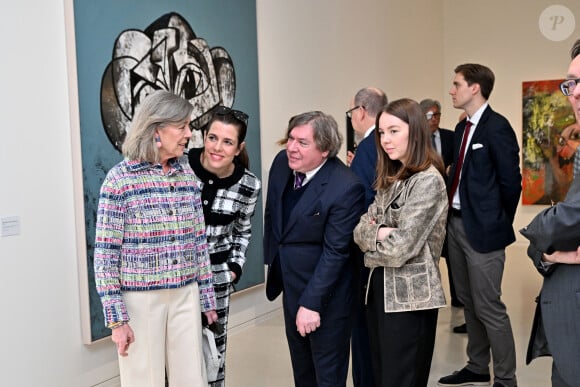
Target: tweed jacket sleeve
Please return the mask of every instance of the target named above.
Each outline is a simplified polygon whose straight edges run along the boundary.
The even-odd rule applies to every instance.
[[[228,260],[228,265],[231,270],[235,272],[237,277],[234,282],[237,283],[242,275],[242,268],[246,261],[246,252],[250,242],[252,231],[251,219],[255,213],[255,209],[261,189],[261,182],[252,174],[246,173],[244,177],[244,184],[241,184],[240,195],[236,200],[240,202],[240,207],[233,225],[232,236],[232,247],[230,250],[230,256]]]
[[[369,211],[361,219],[354,232],[354,239],[365,253],[365,266],[370,267],[401,267],[410,260],[421,255],[426,243],[430,244],[429,249],[435,257],[440,254],[444,237],[446,214],[448,206],[444,179],[434,167],[418,173],[409,178],[396,187],[378,193],[375,202],[369,207]],[[380,226],[396,228],[382,241],[376,241],[377,231]]]
[[[362,252],[364,253],[375,250],[377,242],[376,238],[379,228],[385,226],[376,220],[382,219],[384,211],[385,204],[391,201],[400,191],[395,192],[395,184],[386,190],[379,190],[376,195],[374,200],[368,208],[367,212],[363,214],[353,233],[354,239]]]

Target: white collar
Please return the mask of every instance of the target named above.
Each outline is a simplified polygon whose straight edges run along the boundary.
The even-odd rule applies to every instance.
[[[327,159],[323,159],[325,160],[316,168],[312,170],[305,172],[306,177],[305,178],[302,184],[302,186],[303,186],[309,182],[322,167],[325,163],[326,163]],[[296,173],[294,170],[294,174]]]
[[[368,129],[365,133],[363,138],[367,138],[372,132],[375,128],[375,125],[374,125]]]
[[[484,111],[488,106],[489,105],[486,101],[470,118],[468,115],[467,120],[472,123],[473,126],[477,126],[477,124],[481,118],[482,115]]]

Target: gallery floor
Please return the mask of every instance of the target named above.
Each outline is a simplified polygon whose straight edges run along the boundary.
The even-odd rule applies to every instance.
[[[232,331],[229,338],[227,364],[227,387],[292,387],[293,383],[288,350],[284,332],[282,312],[278,310],[253,325]],[[508,248],[507,260],[503,283],[503,299],[507,306],[514,333],[517,353],[517,374],[519,386],[530,387],[545,387],[550,385],[551,358],[537,359],[529,365],[525,366],[525,356],[535,304],[534,300],[541,285],[541,278],[525,254],[525,247],[521,245]],[[437,331],[437,335],[429,386],[436,386],[436,382],[439,378],[463,367],[466,360],[465,350],[466,342],[466,335],[452,333],[452,327],[463,322],[462,309],[447,307],[440,310]],[[446,265],[443,261],[440,265],[444,284],[447,288],[447,279]],[[353,386],[350,378],[346,386]]]

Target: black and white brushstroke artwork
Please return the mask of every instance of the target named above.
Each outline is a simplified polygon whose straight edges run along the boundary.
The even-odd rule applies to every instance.
[[[218,105],[233,106],[236,88],[234,65],[227,51],[221,47],[210,48],[204,39],[196,36],[188,22],[178,13],[168,13],[158,18],[144,30],[130,29],[121,32],[114,43],[112,58],[102,76],[101,89],[101,118],[105,132],[114,147],[120,152],[135,111],[143,99],[154,90],[163,89],[174,93],[186,99],[193,105],[192,126],[202,129],[209,120],[213,109]],[[190,147],[202,147],[201,131],[194,131]]]

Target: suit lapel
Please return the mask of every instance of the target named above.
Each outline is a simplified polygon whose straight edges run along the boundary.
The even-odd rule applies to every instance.
[[[336,160],[330,158],[308,183],[305,187],[305,191],[293,209],[288,219],[288,222],[286,226],[283,230],[282,238],[293,228],[299,218],[305,214],[314,214],[316,209],[314,208],[319,202],[319,200],[324,193],[325,188],[328,182],[329,177],[335,166]]]
[[[389,210],[392,203],[396,201],[400,196],[409,180],[407,179],[403,181],[398,181],[391,185],[386,194],[380,196],[381,200],[379,207],[383,209],[385,214]],[[379,216],[383,216],[383,214],[379,214]]]
[[[277,201],[276,205],[270,207],[272,212],[272,220],[273,233],[277,240],[281,240],[283,232],[283,197],[286,186],[291,174],[292,174],[292,170],[288,167],[287,167],[282,170],[284,171],[276,175],[276,183],[272,186],[276,188],[273,194]],[[285,161],[287,166],[287,161]]]
[[[477,125],[470,142],[469,142],[467,151],[466,151],[463,168],[465,169],[469,163],[471,159],[471,155],[473,151],[473,145],[480,143],[482,138],[484,138],[486,130],[485,129],[488,120],[492,113],[491,107],[488,105],[484,111]]]

